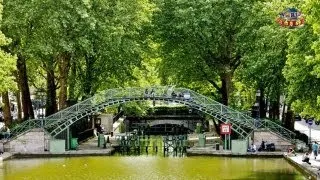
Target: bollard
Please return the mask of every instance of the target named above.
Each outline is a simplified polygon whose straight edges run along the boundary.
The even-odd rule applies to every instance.
[[[216,150],[220,150],[219,149],[220,144],[218,143],[216,143]]]

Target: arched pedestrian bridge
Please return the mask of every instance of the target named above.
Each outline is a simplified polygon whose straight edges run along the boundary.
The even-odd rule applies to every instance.
[[[207,114],[224,123],[231,123],[233,132],[237,133],[239,137],[244,139],[249,137],[254,130],[259,129],[265,129],[273,132],[290,141],[294,141],[294,133],[287,129],[269,120],[260,120],[258,121],[242,113],[228,107],[207,97],[186,88],[176,88],[165,86],[148,87],[148,93],[146,93],[146,88],[140,87],[134,87],[110,89],[97,93],[92,97],[72,106],[58,112],[43,119],[28,120],[18,125],[11,130],[13,138],[23,134],[35,128],[43,128],[54,138],[80,119],[87,116],[100,111],[106,107],[133,101],[145,101],[149,100],[162,101],[182,104]]]

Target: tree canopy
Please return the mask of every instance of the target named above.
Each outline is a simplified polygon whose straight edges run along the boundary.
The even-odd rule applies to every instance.
[[[320,118],[319,77],[319,51],[320,17],[318,0],[308,0],[304,3],[288,0],[279,2],[275,1],[228,0],[224,1],[210,0],[114,0],[108,1],[90,0],[34,0],[29,2],[20,0],[4,0],[3,5],[3,20],[1,24],[0,43],[0,91],[5,91],[17,86],[22,98],[23,112],[27,117],[33,113],[30,95],[40,91],[46,92],[47,113],[51,114],[69,105],[71,101],[77,102],[107,88],[132,86],[173,85],[187,87],[211,97],[224,104],[248,111],[255,102],[255,93],[258,89],[263,94],[260,100],[264,114],[274,114],[274,118],[280,118],[280,109],[291,108],[296,112]],[[291,29],[282,27],[275,21],[278,14],[289,7],[295,7],[301,10],[306,20],[305,27]]]
[[[8,92],[8,90],[14,90],[16,86],[14,73],[16,69],[15,60],[16,62],[16,57],[5,51],[4,46],[7,46],[10,42],[11,44],[11,39],[7,38],[0,30],[0,48],[1,46],[0,53],[0,93],[4,92]],[[0,22],[2,19],[2,10],[3,12],[2,0],[0,2]]]

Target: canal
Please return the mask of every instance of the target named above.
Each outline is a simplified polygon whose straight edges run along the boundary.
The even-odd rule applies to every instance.
[[[80,179],[86,180],[97,179],[101,180],[110,179],[114,180],[119,179],[143,180],[164,179],[179,179],[183,180],[190,179],[222,179],[245,180],[249,179],[284,180],[301,180],[306,179],[302,174],[285,160],[281,158],[245,158],[223,157],[203,157],[205,156],[189,157],[184,156],[178,157],[171,156],[165,157],[162,155],[141,155],[133,156],[117,154],[113,156],[104,156],[61,158],[14,159],[0,163],[0,179],[17,180],[23,180],[44,179],[49,180],[58,179],[60,180],[65,179],[69,180]]]

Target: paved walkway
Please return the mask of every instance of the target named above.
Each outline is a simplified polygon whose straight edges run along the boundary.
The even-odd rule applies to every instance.
[[[8,152],[4,152],[4,153],[0,155],[0,161],[3,160],[7,160],[13,157],[11,153]]]
[[[320,180],[320,156],[318,156],[316,160],[313,155],[313,153],[310,157],[310,161],[311,165],[307,164],[308,163],[302,162],[302,160],[303,154],[300,154],[300,153],[295,156],[285,156],[285,158],[286,158],[296,165],[300,167],[302,169],[307,173],[310,174],[310,173],[314,175],[313,176]]]
[[[310,129],[309,131],[309,125],[304,121],[306,120],[301,120],[303,121],[295,121],[295,123],[294,128],[302,133],[306,134],[309,138],[310,131],[309,133]],[[311,137],[312,141],[320,141],[320,125],[316,125],[314,122],[312,126],[311,124]]]

